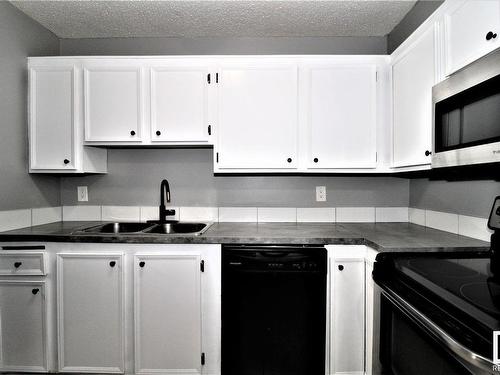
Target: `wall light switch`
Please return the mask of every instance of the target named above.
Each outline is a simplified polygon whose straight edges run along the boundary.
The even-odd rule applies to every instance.
[[[316,201],[326,201],[326,186],[317,186],[316,189]]]
[[[79,186],[77,187],[78,201],[83,202],[87,202],[88,200],[88,190],[87,186]]]

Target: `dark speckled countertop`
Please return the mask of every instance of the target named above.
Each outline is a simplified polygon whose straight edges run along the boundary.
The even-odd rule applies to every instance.
[[[343,244],[366,245],[381,251],[452,251],[485,250],[489,249],[489,243],[471,238],[407,223],[344,223],[338,224],[316,223],[214,223],[202,236],[178,235],[174,236],[157,234],[89,234],[75,233],[83,228],[98,224],[101,222],[58,222],[49,224],[31,227],[0,233],[0,242],[20,241],[57,242],[134,243],[184,243],[251,244]]]

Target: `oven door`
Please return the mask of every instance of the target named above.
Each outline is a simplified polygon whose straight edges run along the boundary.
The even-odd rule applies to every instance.
[[[381,299],[380,360],[385,373],[396,375],[445,375],[449,374],[464,375],[472,374],[477,375],[493,374],[493,362],[471,351],[459,343],[397,294],[388,289],[384,289]]]

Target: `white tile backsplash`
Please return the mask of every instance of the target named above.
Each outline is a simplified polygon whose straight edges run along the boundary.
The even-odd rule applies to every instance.
[[[218,216],[219,222],[257,222],[257,207],[219,207]]]
[[[425,211],[426,210],[414,208],[409,208],[409,222],[415,224],[423,226],[427,225],[426,224],[425,215],[426,217]]]
[[[475,238],[480,239],[486,241],[490,241],[490,239],[492,232],[487,226],[488,219],[468,216],[462,215],[458,215],[458,233],[461,235]]]
[[[297,208],[297,222],[316,222],[335,223],[335,208],[317,207],[315,208]]]
[[[63,206],[63,221],[101,221],[101,206],[82,205],[80,206]]]
[[[408,207],[377,207],[375,215],[376,215],[375,222],[408,222],[409,214]]]
[[[218,207],[180,207],[180,221],[207,221],[218,222]]]
[[[375,222],[375,207],[336,207],[336,222]]]
[[[296,222],[297,218],[296,208],[290,208],[262,207],[258,207],[258,222]]]
[[[41,225],[55,222],[62,221],[62,207],[47,207],[43,208],[36,208],[32,209],[32,224],[33,226],[37,225]]]
[[[458,215],[449,213],[434,211],[430,210],[426,210],[426,226],[432,228],[458,234]]]
[[[131,222],[136,222],[140,220],[140,207],[136,206],[102,206],[102,220],[105,221]]]
[[[0,232],[5,231],[17,229],[31,226],[31,219],[32,221],[31,214],[32,209],[20,209],[18,210],[0,211]]]

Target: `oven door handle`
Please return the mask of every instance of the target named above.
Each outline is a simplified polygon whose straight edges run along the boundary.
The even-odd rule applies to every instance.
[[[475,371],[480,370],[486,374],[491,374],[494,364],[491,360],[483,356],[472,351],[458,342],[428,318],[395,292],[386,286],[385,285],[382,293],[394,306],[433,336],[438,342],[442,344],[454,355],[459,358],[464,365],[472,366]]]

